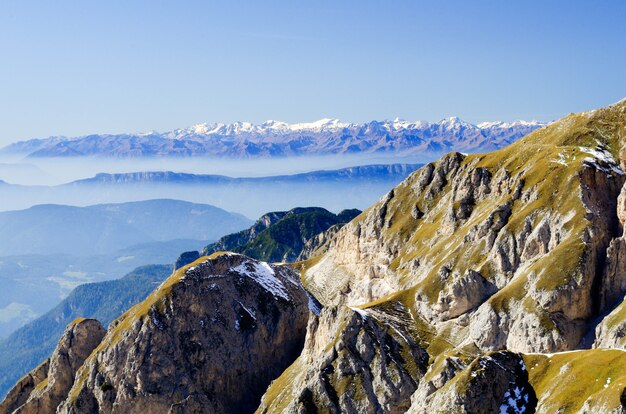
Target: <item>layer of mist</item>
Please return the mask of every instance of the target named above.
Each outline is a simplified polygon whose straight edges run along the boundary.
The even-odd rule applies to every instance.
[[[412,164],[421,164],[438,159],[443,154],[433,152],[416,155],[404,156],[396,154],[369,154],[335,155],[308,157],[236,159],[191,157],[187,158],[107,158],[97,157],[55,158],[27,158],[23,156],[15,156],[0,155],[0,180],[10,184],[31,185],[59,185],[77,180],[91,177],[99,173],[125,173],[141,171],[172,171],[195,174],[214,174],[235,177],[258,177],[293,174],[322,170],[332,170],[362,165],[403,163]]]

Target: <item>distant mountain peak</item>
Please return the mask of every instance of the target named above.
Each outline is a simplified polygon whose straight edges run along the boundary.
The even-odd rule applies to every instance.
[[[458,117],[449,117],[433,123],[422,121],[408,121],[400,119],[354,123],[347,123],[335,118],[323,118],[314,122],[291,123],[275,120],[270,120],[257,124],[241,121],[230,123],[200,123],[188,127],[160,133],[152,131],[138,134],[94,135],[71,138],[55,137],[19,142],[4,148],[1,152],[26,154],[32,157],[59,157],[102,156],[106,157],[197,156],[243,158],[254,157],[278,157],[312,155],[368,153],[387,153],[391,152],[413,154],[427,152],[448,152],[454,150],[468,152],[479,152],[503,147],[544,125],[536,121],[492,122],[473,124]]]

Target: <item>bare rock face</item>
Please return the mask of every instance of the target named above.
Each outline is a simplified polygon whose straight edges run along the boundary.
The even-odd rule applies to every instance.
[[[600,304],[603,309],[616,306],[623,298],[626,293],[626,239],[623,234],[624,224],[626,217],[626,184],[622,188],[617,200],[617,214],[619,221],[619,236],[612,240],[607,250],[605,269],[605,281],[602,285],[600,291]]]
[[[16,385],[10,390],[2,403],[0,403],[0,414],[7,414],[12,413],[26,402],[34,389],[47,378],[50,362],[51,361],[48,359],[38,366],[18,381]]]
[[[330,227],[325,231],[313,237],[306,241],[301,252],[296,260],[301,261],[309,259],[315,256],[320,255],[326,252],[332,239],[345,224],[343,222]]]
[[[102,343],[84,364],[68,397],[59,409],[59,413],[250,413],[256,408],[265,389],[298,355],[302,349],[308,317],[307,297],[294,271],[290,267],[270,265],[236,254],[222,254],[212,258],[203,258],[175,273],[150,296],[113,323]]]
[[[534,413],[537,405],[537,398],[534,390],[528,381],[528,372],[521,356],[510,352],[498,352],[477,358],[464,370],[456,375],[448,382],[425,398],[418,400],[414,399],[413,404],[406,414],[455,413],[489,414],[494,413]]]
[[[333,413],[403,413],[410,407],[410,395],[415,391],[428,363],[428,354],[410,335],[410,318],[404,309],[395,309],[393,317],[374,309],[344,308],[324,308],[319,317],[312,317],[309,323],[307,342],[300,358],[269,389],[257,412],[308,413],[328,412]],[[338,331],[329,338],[328,324]]]
[[[86,359],[101,341],[106,331],[96,319],[77,319],[68,326],[59,342],[50,359],[49,366],[45,379],[40,380],[28,397],[24,404],[11,411],[16,414],[37,414],[56,413],[58,405],[64,401],[74,382],[74,378],[76,373]],[[40,378],[46,363],[36,369],[36,374]]]

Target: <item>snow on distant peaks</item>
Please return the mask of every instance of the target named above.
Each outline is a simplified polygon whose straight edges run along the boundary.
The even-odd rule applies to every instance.
[[[333,129],[339,129],[344,128],[350,126],[350,124],[344,123],[337,119],[324,118],[317,121],[308,123],[298,123],[290,125],[289,127],[292,131],[309,130],[317,131]]]
[[[230,124],[220,123],[200,123],[185,129],[178,129],[164,135],[182,137],[189,134],[200,135],[225,135],[256,134],[261,135],[270,133],[275,134],[287,134],[296,132],[311,132],[316,133],[337,131],[347,128],[357,128],[361,126],[372,128],[381,128],[395,131],[424,129],[437,126],[446,130],[473,129],[507,129],[523,127],[541,127],[542,123],[535,121],[515,121],[510,123],[498,121],[473,124],[456,117],[448,117],[434,123],[423,121],[408,121],[398,117],[391,121],[373,121],[363,124],[347,123],[335,118],[325,118],[312,122],[294,123],[292,124],[276,120],[268,120],[259,124],[238,121]]]
[[[518,120],[511,122],[494,121],[488,122],[484,122],[477,124],[477,128],[483,129],[498,128],[505,129],[517,127],[537,127],[542,126],[545,124],[535,120],[530,121]]]

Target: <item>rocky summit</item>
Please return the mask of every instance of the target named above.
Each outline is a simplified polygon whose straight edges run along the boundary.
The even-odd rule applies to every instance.
[[[268,264],[239,254],[217,253],[181,267],[149,297],[116,320],[77,370],[73,364],[63,372],[76,374],[61,387],[51,386],[64,346],[63,339],[51,359],[20,380],[2,405],[5,412],[19,412],[35,406],[67,413],[328,413],[626,413],[626,285],[624,224],[626,220],[626,100],[605,108],[565,117],[496,152],[469,155],[453,152],[417,171],[349,223],[311,238],[298,262],[291,266]]]
[[[192,412],[196,413],[251,412],[256,408],[265,389],[298,356],[304,341],[308,316],[308,298],[297,277],[297,273],[288,267],[271,265],[239,255],[221,254],[210,258],[204,257],[174,273],[150,296],[113,322],[106,333],[93,332],[83,335],[74,334],[76,328],[70,327],[53,353],[47,378],[38,382],[38,368],[18,384],[2,405],[4,412],[25,413],[173,413]],[[76,355],[76,364],[70,357],[63,375],[58,375],[56,355]],[[63,377],[62,386],[55,386],[51,379]]]

